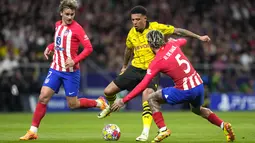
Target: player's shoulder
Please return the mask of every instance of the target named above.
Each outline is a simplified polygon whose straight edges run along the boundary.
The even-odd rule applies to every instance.
[[[56,27],[60,25],[61,25],[61,20],[60,20],[56,22],[55,25]]]
[[[128,37],[135,35],[137,33],[135,28],[133,27],[129,30],[127,38]]]
[[[158,22],[154,21],[153,22],[149,22],[149,27],[156,27],[160,24]]]
[[[79,23],[74,20],[73,21],[71,25],[72,28],[75,29],[80,30],[84,28],[79,24]]]

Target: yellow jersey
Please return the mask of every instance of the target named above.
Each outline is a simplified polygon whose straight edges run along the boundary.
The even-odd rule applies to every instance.
[[[148,67],[150,63],[154,58],[155,55],[151,49],[147,41],[146,34],[151,30],[156,30],[161,31],[164,35],[168,35],[173,33],[174,31],[174,27],[170,25],[161,24],[157,22],[148,22],[146,27],[143,32],[138,32],[134,27],[130,29],[126,40],[126,44],[127,48],[132,48],[134,54],[133,59],[131,63],[132,66],[146,70]]]

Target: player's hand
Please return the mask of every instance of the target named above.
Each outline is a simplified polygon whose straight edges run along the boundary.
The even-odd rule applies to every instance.
[[[121,70],[119,75],[123,74],[126,70],[127,68],[127,66],[123,66]]]
[[[210,36],[205,35],[204,36],[200,36],[199,40],[206,42],[210,42],[212,40],[208,37]]]
[[[71,58],[68,58],[65,63],[65,66],[66,68],[73,67],[75,63]]]
[[[51,51],[49,48],[46,48],[44,52],[44,56],[48,61],[48,55],[50,55]]]
[[[111,111],[114,112],[118,111],[125,105],[123,101],[121,100],[123,99],[117,99],[111,106]]]

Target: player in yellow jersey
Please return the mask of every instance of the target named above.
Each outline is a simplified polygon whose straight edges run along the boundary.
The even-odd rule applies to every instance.
[[[184,29],[178,28],[173,27],[175,26],[169,25],[161,24],[157,22],[148,22],[146,17],[147,11],[145,7],[139,6],[135,6],[131,11],[131,18],[133,26],[129,32],[126,41],[126,46],[123,66],[121,70],[120,75],[105,88],[104,93],[110,105],[115,101],[117,93],[123,90],[132,90],[143,78],[146,74],[146,69],[147,71],[148,66],[155,56],[150,47],[147,41],[146,37],[147,33],[151,30],[157,30],[161,32],[165,35],[169,35],[174,34],[181,36],[187,36],[199,39],[199,40],[208,42],[210,39],[207,35],[203,36],[200,36],[189,31]],[[152,113],[149,106],[147,101],[148,95],[156,91],[159,83],[159,75],[157,75],[142,93],[142,101],[143,111],[142,115],[143,125],[143,130],[141,135],[135,139],[137,141],[147,141],[152,120]],[[109,107],[99,113],[98,118],[103,118],[107,116],[111,112]],[[129,67],[128,64],[130,60],[133,54],[133,59]]]

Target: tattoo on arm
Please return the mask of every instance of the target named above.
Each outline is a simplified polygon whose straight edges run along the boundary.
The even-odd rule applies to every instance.
[[[126,48],[125,50],[124,59],[124,64],[122,65],[127,66],[130,60],[131,56],[133,52],[134,51],[130,48]]]
[[[180,36],[187,36],[199,39],[200,37],[200,36],[188,30],[180,28],[175,28],[174,33],[175,34],[179,35]]]

